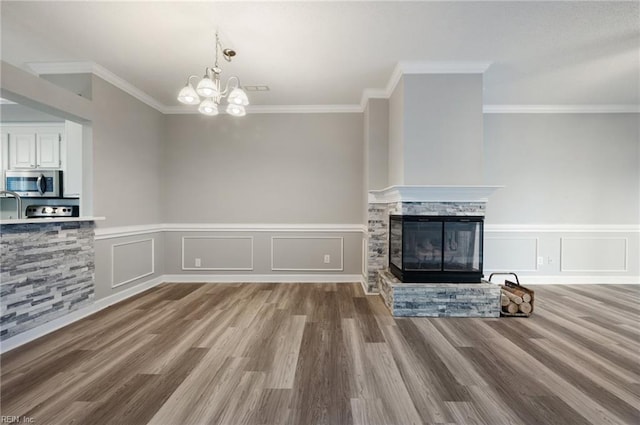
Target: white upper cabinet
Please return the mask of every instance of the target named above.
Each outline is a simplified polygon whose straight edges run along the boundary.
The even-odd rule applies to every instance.
[[[61,153],[62,135],[64,127],[50,126],[45,127],[33,126],[22,126],[18,127],[7,127],[6,131],[8,143],[9,169],[59,169],[62,167],[61,160]]]
[[[20,132],[16,131],[8,134],[10,164],[10,169],[36,168],[37,164],[36,155],[36,134],[32,132]]]
[[[60,154],[61,148],[61,137],[60,133],[49,133],[39,132],[37,135],[36,152],[37,168],[61,168],[61,158]]]

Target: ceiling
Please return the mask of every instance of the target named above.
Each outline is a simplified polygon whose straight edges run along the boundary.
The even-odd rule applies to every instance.
[[[233,63],[222,62],[223,76],[238,75],[243,85],[268,85],[271,91],[249,93],[253,105],[293,106],[298,105],[359,105],[365,89],[384,89],[398,61],[436,62],[487,61],[492,63],[484,75],[484,104],[490,105],[640,105],[640,2],[556,2],[488,1],[467,2],[397,1],[381,2],[359,1],[336,2],[330,1],[187,2],[183,1],[141,2],[27,2],[1,1],[1,60],[26,69],[29,62],[93,61],[169,108],[178,104],[175,96],[190,74],[203,74],[205,66],[213,66],[215,29],[219,29],[224,46],[238,51]]]

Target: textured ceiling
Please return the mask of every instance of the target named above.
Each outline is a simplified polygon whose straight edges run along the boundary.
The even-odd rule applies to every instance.
[[[456,1],[434,2],[301,1],[219,2],[15,2],[2,0],[1,5],[2,60],[23,68],[28,62],[93,61],[125,80],[166,106],[178,105],[175,96],[189,74],[202,74],[205,67],[213,65],[215,28],[219,29],[224,45],[235,49],[239,53],[231,64],[222,61],[223,77],[236,74],[244,85],[268,85],[272,91],[251,93],[252,104],[261,105],[359,105],[364,88],[385,88],[396,63],[400,61],[489,61],[493,63],[485,75],[485,104],[548,105],[637,105],[640,101],[640,2],[462,2]]]

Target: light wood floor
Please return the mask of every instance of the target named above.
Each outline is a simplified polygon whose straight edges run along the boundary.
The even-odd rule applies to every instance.
[[[640,287],[618,285],[536,286],[536,310],[531,318],[475,319],[393,319],[378,297],[364,296],[359,284],[172,284],[160,286],[2,356],[1,415],[32,417],[33,424],[125,425],[248,424],[333,425],[366,424],[402,425],[417,424],[640,424],[639,308]]]

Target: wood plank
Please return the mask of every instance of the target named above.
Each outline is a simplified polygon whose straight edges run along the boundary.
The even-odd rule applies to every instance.
[[[559,424],[640,424],[640,378],[639,285],[547,285],[536,288],[536,311],[529,319],[393,318],[379,297],[365,296],[359,283],[347,284],[248,283],[218,284],[163,284],[46,336],[0,356],[0,415],[31,417],[35,423],[57,424],[180,425],[211,423],[235,425],[364,424],[368,425]]]
[[[327,329],[322,323],[314,322],[306,322],[292,392],[291,407],[292,411],[288,421],[289,425],[306,424],[352,424],[352,417],[349,393],[348,371],[343,360],[347,356],[342,341],[342,329]]]

